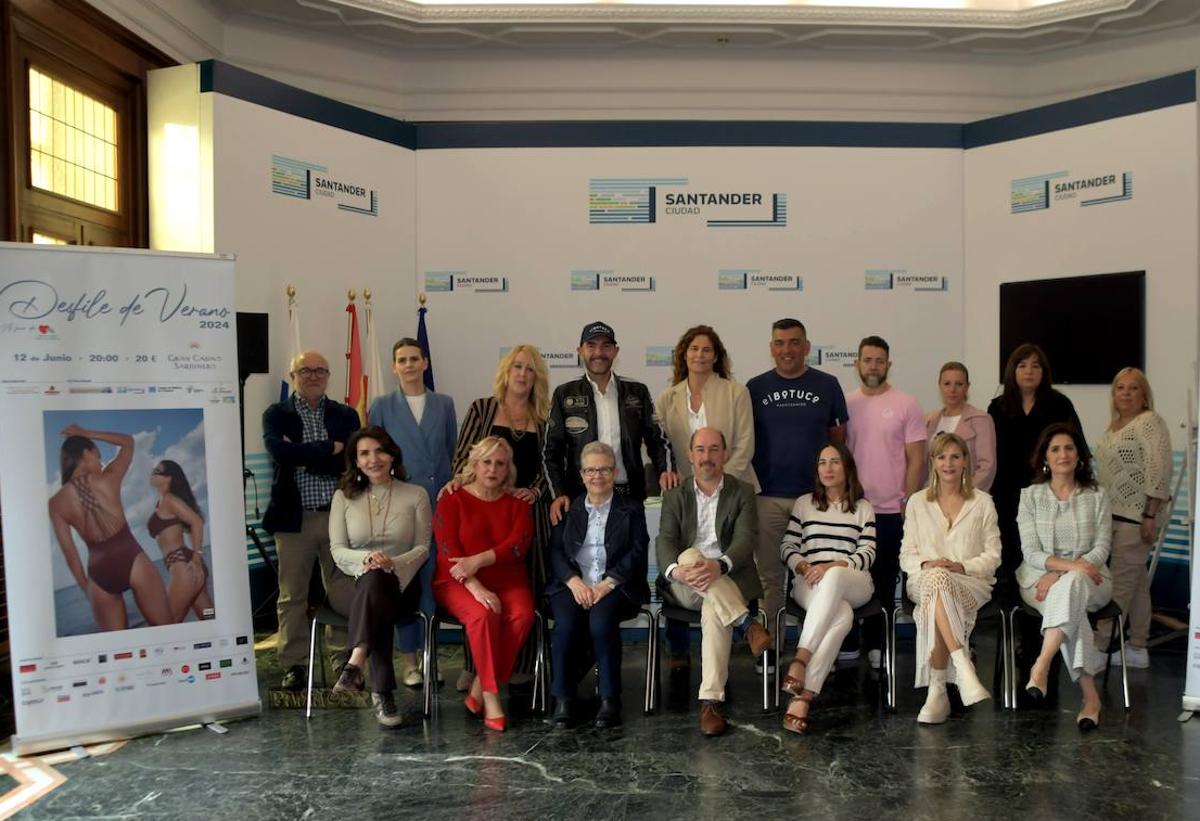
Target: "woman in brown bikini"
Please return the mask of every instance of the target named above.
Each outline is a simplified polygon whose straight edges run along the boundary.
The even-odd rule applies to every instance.
[[[203,559],[203,538],[204,520],[187,477],[177,462],[163,459],[151,472],[150,483],[160,496],[155,509],[147,521],[147,528],[162,552],[168,574],[167,595],[172,622],[182,622],[191,608],[199,619],[214,619],[213,601],[207,589],[208,570]],[[191,548],[184,545],[185,529],[190,536]]]
[[[134,446],[133,437],[122,433],[86,430],[71,424],[61,432],[65,439],[60,449],[61,489],[49,500],[49,512],[52,526],[71,573],[90,601],[97,624],[103,630],[125,629],[128,624],[123,592],[132,589],[135,600],[148,625],[166,624],[171,622],[166,593],[159,573],[134,537],[125,518],[121,496],[121,483],[132,461]],[[104,466],[94,439],[118,447],[117,456]],[[89,547],[86,572],[78,556],[72,535],[73,528]]]

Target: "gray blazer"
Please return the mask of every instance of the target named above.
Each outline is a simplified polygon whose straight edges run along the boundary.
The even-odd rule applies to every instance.
[[[729,576],[737,585],[744,599],[748,602],[762,595],[762,588],[754,558],[758,526],[755,492],[749,484],[726,473],[717,506],[715,528],[719,542],[732,565]],[[695,545],[698,520],[694,478],[689,478],[663,495],[660,526],[656,542],[657,563],[660,571],[657,587],[669,598],[669,582],[661,574],[661,570],[676,562],[681,552]]]
[[[1059,502],[1051,490],[1048,481],[1021,489],[1017,520],[1024,560],[1017,571],[1016,578],[1021,587],[1033,586],[1047,571],[1046,560],[1054,556],[1054,517]],[[1071,559],[1083,558],[1097,567],[1105,578],[1112,578],[1107,564],[1111,543],[1111,518],[1109,500],[1103,488],[1081,488],[1070,498],[1069,505],[1080,550],[1073,556],[1059,556]]]

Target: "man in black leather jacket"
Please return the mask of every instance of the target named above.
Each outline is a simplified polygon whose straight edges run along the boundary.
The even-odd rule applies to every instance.
[[[553,395],[543,457],[544,465],[553,500],[550,509],[551,522],[557,524],[573,499],[584,491],[580,477],[580,454],[585,444],[602,440],[616,451],[618,467],[614,491],[641,501],[646,497],[646,479],[641,454],[643,443],[657,473],[660,487],[664,491],[677,485],[679,480],[668,439],[657,418],[650,393],[644,384],[618,377],[612,373],[612,365],[619,351],[612,327],[598,320],[583,327],[578,352],[586,371],[581,378],[559,386]]]

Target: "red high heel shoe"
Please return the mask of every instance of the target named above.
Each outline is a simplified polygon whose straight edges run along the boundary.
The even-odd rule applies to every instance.
[[[484,726],[489,729],[498,732],[506,732],[507,722],[506,716],[502,716],[495,717],[484,717],[483,722]]]
[[[482,716],[483,705],[480,701],[476,700],[472,695],[468,694],[464,699],[463,703],[468,712],[477,717]]]

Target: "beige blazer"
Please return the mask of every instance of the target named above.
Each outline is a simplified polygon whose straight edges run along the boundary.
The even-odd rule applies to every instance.
[[[724,472],[748,483],[757,491],[758,485],[751,463],[754,452],[754,427],[751,401],[747,388],[739,383],[714,375],[707,380],[703,389],[703,403],[707,426],[718,429],[724,434],[729,452]],[[662,392],[658,399],[656,410],[670,440],[679,473],[686,478],[693,474],[687,457],[690,434],[688,387],[685,379]]]

